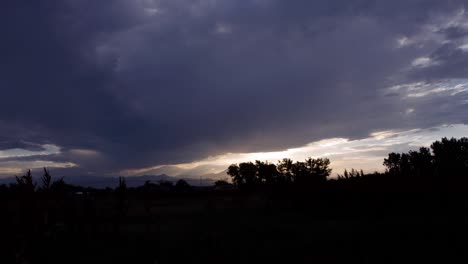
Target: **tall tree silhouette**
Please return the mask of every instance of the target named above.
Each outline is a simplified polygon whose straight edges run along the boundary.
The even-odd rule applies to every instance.
[[[267,162],[257,161],[255,163],[249,162],[240,163],[239,165],[235,164],[228,167],[227,174],[231,176],[233,183],[239,186],[269,185],[276,184],[285,184],[294,182],[298,183],[317,184],[322,183],[326,181],[331,172],[329,159],[325,158],[314,159],[310,158],[302,162],[294,162],[289,159],[284,159],[278,162],[278,166]]]
[[[227,174],[232,178],[233,183],[237,185],[238,186],[252,186],[259,182],[257,175],[257,167],[254,163],[250,162],[245,162],[243,163],[238,164],[240,165],[234,164],[230,165],[228,168]]]
[[[264,184],[268,184],[270,185],[275,183],[277,179],[278,175],[278,173],[276,165],[267,162],[263,162],[258,160],[255,163],[257,171],[258,179],[259,182]]]
[[[431,154],[431,152],[429,148],[422,147],[417,151],[409,151],[408,155],[410,166],[411,175],[418,177],[431,177],[434,173],[433,158]]]
[[[52,178],[47,168],[44,168],[44,173],[41,179],[42,181],[42,185],[41,189],[45,191],[50,190],[52,182]]]
[[[431,146],[431,149],[423,147],[416,151],[410,151],[407,153],[390,153],[383,163],[386,167],[389,174],[401,177],[409,177],[418,178],[423,181],[437,183],[449,183],[453,187],[459,187],[464,184],[459,184],[467,181],[466,177],[468,174],[468,138],[454,139],[443,138],[439,141],[435,141]]]
[[[176,182],[175,186],[176,190],[181,191],[185,191],[190,189],[191,187],[189,183],[185,180],[184,179],[180,179]]]
[[[399,175],[400,173],[400,166],[401,154],[392,152],[392,153],[389,154],[387,158],[385,158],[383,164],[387,169],[389,173],[395,175]]]
[[[468,138],[455,139],[455,138],[448,139],[443,137],[442,140],[434,142],[431,146],[433,153],[434,157],[434,164],[436,169],[436,173],[438,177],[444,176],[453,178],[457,177],[468,176]]]
[[[240,186],[244,184],[244,180],[241,176],[240,174],[239,167],[237,164],[233,164],[228,167],[227,173],[232,179],[232,181],[235,185]]]
[[[309,180],[310,181],[318,183],[322,183],[326,181],[328,176],[331,174],[332,170],[329,166],[330,166],[330,160],[327,158],[319,158],[315,159],[309,158],[305,161],[306,167],[308,172]]]
[[[65,182],[64,177],[62,177],[57,180],[53,181],[53,182],[50,187],[50,190],[55,193],[59,193],[64,194],[67,190],[67,185]]]
[[[116,232],[120,231],[120,225],[126,213],[126,205],[127,187],[126,182],[124,177],[119,177],[119,184],[117,188],[116,187],[117,197],[117,206],[116,211],[117,209],[117,214],[115,218],[114,227]]]
[[[307,180],[309,172],[307,169],[307,166],[305,162],[296,162],[292,164],[292,173],[293,181],[297,183],[305,183],[308,179]]]
[[[291,183],[293,180],[293,162],[291,159],[285,158],[279,161],[278,160],[277,168],[279,175],[278,182],[283,183]]]
[[[22,176],[15,176],[18,186],[21,191],[26,193],[30,193],[34,192],[36,186],[34,182],[33,181],[32,173],[31,170],[28,170],[26,174]]]
[[[257,167],[251,162],[245,162],[239,164],[239,172],[240,176],[244,179],[245,183],[245,185],[250,186],[252,186],[258,183],[257,172]]]

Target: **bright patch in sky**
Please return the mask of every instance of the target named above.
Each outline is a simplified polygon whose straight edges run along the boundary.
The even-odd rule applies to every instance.
[[[414,67],[418,67],[423,68],[428,67],[436,63],[434,62],[433,62],[431,58],[427,57],[421,57],[414,60],[413,59],[412,66]]]
[[[48,168],[72,168],[77,166],[77,164],[70,162],[57,162],[42,160],[36,160],[32,161],[13,161],[1,162],[0,171],[0,175],[5,175],[3,176],[10,177],[15,175],[19,175],[30,169],[37,169],[45,167]]]
[[[468,42],[467,44],[461,45],[459,48],[464,51],[467,52],[468,52]]]
[[[229,25],[221,23],[218,23],[216,26],[216,33],[221,34],[226,34],[231,33],[231,27]]]
[[[60,153],[60,149],[59,147],[54,145],[46,144],[47,145],[42,145],[43,150],[38,151],[34,151],[16,148],[14,149],[0,150],[0,158],[21,157],[31,156],[38,155],[42,156],[45,155],[58,154]]]
[[[230,164],[242,162],[260,160],[274,163],[283,158],[288,158],[301,161],[309,157],[326,157],[330,158],[332,162],[333,174],[341,173],[347,168],[363,169],[366,172],[381,171],[385,170],[382,164],[384,158],[391,152],[406,152],[410,150],[415,150],[423,146],[429,147],[431,143],[444,137],[453,137],[460,138],[468,135],[468,125],[456,124],[458,125],[447,125],[426,129],[415,129],[404,131],[382,131],[371,133],[368,138],[357,140],[352,140],[344,138],[333,138],[316,141],[301,147],[288,149],[282,151],[270,152],[242,153],[229,153],[222,155],[210,157],[202,160],[190,163],[161,166],[143,169],[125,171],[123,175],[148,174],[159,174],[164,173],[172,175],[203,175],[217,173],[219,177],[226,176],[222,173]]]
[[[0,175],[4,175],[9,177],[23,173],[26,169],[35,169],[44,167],[53,168],[70,168],[78,166],[78,165],[72,162],[66,162],[48,161],[47,159],[52,155],[56,155],[61,154],[61,148],[55,145],[49,144],[39,146],[43,149],[41,150],[28,150],[19,148],[0,150]]]
[[[402,37],[397,39],[398,47],[401,48],[409,45],[413,43],[412,42],[408,37],[404,36]]]
[[[424,82],[419,82],[400,85],[394,86],[387,89],[390,93],[394,92],[403,93],[404,97],[411,98],[424,97],[433,94],[439,94],[443,95],[454,96],[458,94],[468,92],[468,79],[449,79],[430,83]]]

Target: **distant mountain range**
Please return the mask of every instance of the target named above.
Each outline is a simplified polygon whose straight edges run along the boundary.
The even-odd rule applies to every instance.
[[[197,186],[206,186],[213,185],[215,181],[219,180],[220,178],[218,174],[208,175],[201,177],[196,178],[188,176],[187,177],[181,176],[175,177],[163,174],[159,175],[151,175],[133,176],[125,177],[126,183],[128,187],[134,187],[141,186],[147,181],[154,183],[161,181],[169,181],[174,183],[180,179],[186,180],[190,185]],[[104,188],[109,187],[113,188],[117,186],[119,181],[118,177],[104,176],[65,176],[64,179],[66,183],[85,187]],[[14,177],[0,179],[0,184],[6,184],[15,183],[16,181]],[[40,177],[34,177],[36,183],[40,184]],[[53,178],[53,180],[57,180],[59,178]]]

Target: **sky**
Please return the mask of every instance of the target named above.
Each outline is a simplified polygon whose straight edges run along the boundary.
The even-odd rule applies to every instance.
[[[267,160],[274,162],[284,157],[300,160],[310,157],[330,157],[335,174],[346,168],[357,168],[366,171],[383,170],[382,161],[389,152],[416,149],[440,138],[468,136],[468,3],[460,0],[351,0],[284,1],[276,0],[113,0],[105,1],[83,0],[54,0],[42,1],[6,0],[0,6],[0,177],[12,176],[30,168],[49,167],[54,175],[135,175],[164,173],[177,176],[222,175],[228,164],[251,160]]]

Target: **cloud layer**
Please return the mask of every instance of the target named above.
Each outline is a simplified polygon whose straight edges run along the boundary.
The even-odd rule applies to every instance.
[[[5,150],[41,151],[44,145],[53,145],[60,149],[57,153],[27,156],[30,162],[44,161],[51,165],[69,168],[70,173],[107,174],[165,164],[186,163],[225,153],[280,151],[326,138],[362,139],[377,131],[434,127],[443,124],[462,124],[468,122],[468,47],[468,15],[464,1],[365,1],[301,1],[257,0],[239,1],[217,0],[115,0],[109,1],[67,0],[63,1],[37,1],[33,4],[22,1],[6,1],[0,10],[1,43],[0,85],[2,102],[0,106],[0,148]],[[22,158],[13,155],[5,158],[19,162]]]

